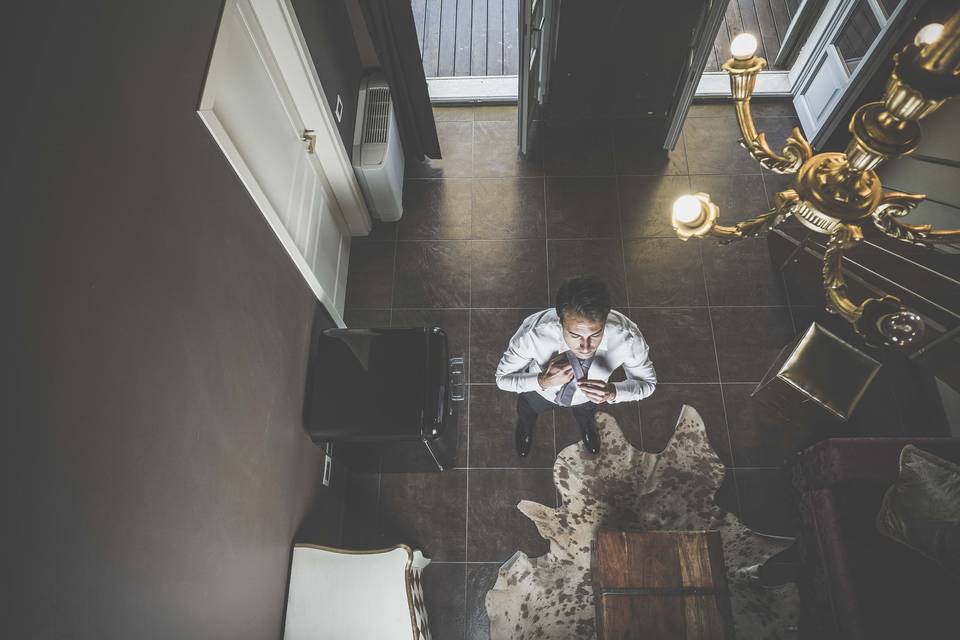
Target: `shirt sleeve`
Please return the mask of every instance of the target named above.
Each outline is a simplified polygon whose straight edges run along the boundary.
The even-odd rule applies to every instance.
[[[532,337],[529,330],[522,327],[511,339],[498,365],[495,376],[497,386],[502,390],[517,393],[540,390],[537,371],[527,372],[531,362],[536,362],[534,344]]]
[[[613,383],[617,393],[612,403],[635,401],[648,397],[654,392],[657,382],[655,369],[649,355],[649,347],[641,335],[634,335],[625,346],[629,351],[623,365],[627,380]]]

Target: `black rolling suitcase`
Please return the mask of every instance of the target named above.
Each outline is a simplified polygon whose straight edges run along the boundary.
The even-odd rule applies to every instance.
[[[459,436],[457,419],[458,405],[464,396],[463,358],[450,358],[446,333],[438,327],[371,329],[329,329],[322,332],[312,352],[308,375],[305,418],[308,432],[316,444],[334,443],[334,457],[339,443],[352,452],[369,450],[378,453],[381,471],[419,471],[451,469],[455,466]]]

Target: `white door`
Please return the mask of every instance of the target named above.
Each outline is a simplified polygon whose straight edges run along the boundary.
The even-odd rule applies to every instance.
[[[325,143],[305,120],[293,97],[250,0],[230,0],[225,7],[211,60],[199,110],[200,114],[284,247],[315,294],[338,324],[343,325],[342,318],[350,243],[350,236],[339,205],[313,145]]]
[[[821,15],[790,71],[791,84],[795,87],[794,105],[805,135],[817,148],[831,135],[866,83],[886,57],[891,54],[891,48],[922,4],[924,0],[827,0]]]

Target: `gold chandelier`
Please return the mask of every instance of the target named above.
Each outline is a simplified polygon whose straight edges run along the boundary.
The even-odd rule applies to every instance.
[[[944,24],[930,24],[919,31],[914,41],[894,56],[896,67],[886,85],[884,100],[863,105],[854,114],[848,126],[853,138],[843,153],[827,152],[816,154],[798,128],[794,128],[780,155],[770,149],[763,133],[757,133],[749,105],[758,74],[767,62],[756,55],[757,41],[751,34],[739,34],[731,43],[732,56],[722,67],[728,72],[741,135],[740,145],[766,169],[783,174],[797,174],[792,187],[779,193],[771,210],[731,226],[718,225],[719,208],[706,193],[681,196],[673,205],[672,224],[681,240],[712,235],[729,242],[755,236],[793,215],[810,230],[829,236],[823,260],[823,283],[827,299],[827,310],[844,317],[869,344],[906,346],[922,335],[925,323],[896,297],[869,298],[858,304],[849,297],[841,267],[843,252],[862,240],[861,225],[869,219],[886,235],[911,244],[927,246],[937,242],[960,242],[960,230],[937,230],[928,225],[911,225],[900,220],[926,198],[922,195],[883,191],[875,169],[885,160],[910,154],[919,144],[921,133],[918,121],[936,111],[947,99],[960,95],[960,11]]]

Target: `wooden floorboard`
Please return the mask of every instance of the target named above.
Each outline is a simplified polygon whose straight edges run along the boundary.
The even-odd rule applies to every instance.
[[[456,27],[457,9],[457,0],[441,0],[440,21],[440,43],[438,57],[438,68],[437,75],[443,77],[454,76],[457,31]]]
[[[411,5],[418,37],[418,45],[422,55],[423,49],[424,22],[426,9],[426,0],[412,0]]]
[[[487,0],[476,0],[473,5],[472,39],[471,50],[471,57],[472,63],[470,75],[474,76],[487,75]]]
[[[487,29],[487,75],[503,75],[503,0],[488,0],[487,9],[487,16],[488,20]]]
[[[422,54],[424,68],[426,77],[437,77],[439,65],[441,0],[426,0],[426,9],[424,35]]]
[[[519,31],[519,4],[518,0],[503,0],[503,75],[518,75],[519,59],[519,49],[518,45]]]
[[[474,0],[458,0],[457,5],[456,32],[455,60],[454,65],[454,76],[471,76],[471,58],[472,37],[473,5]],[[484,0],[476,0],[480,4]]]

